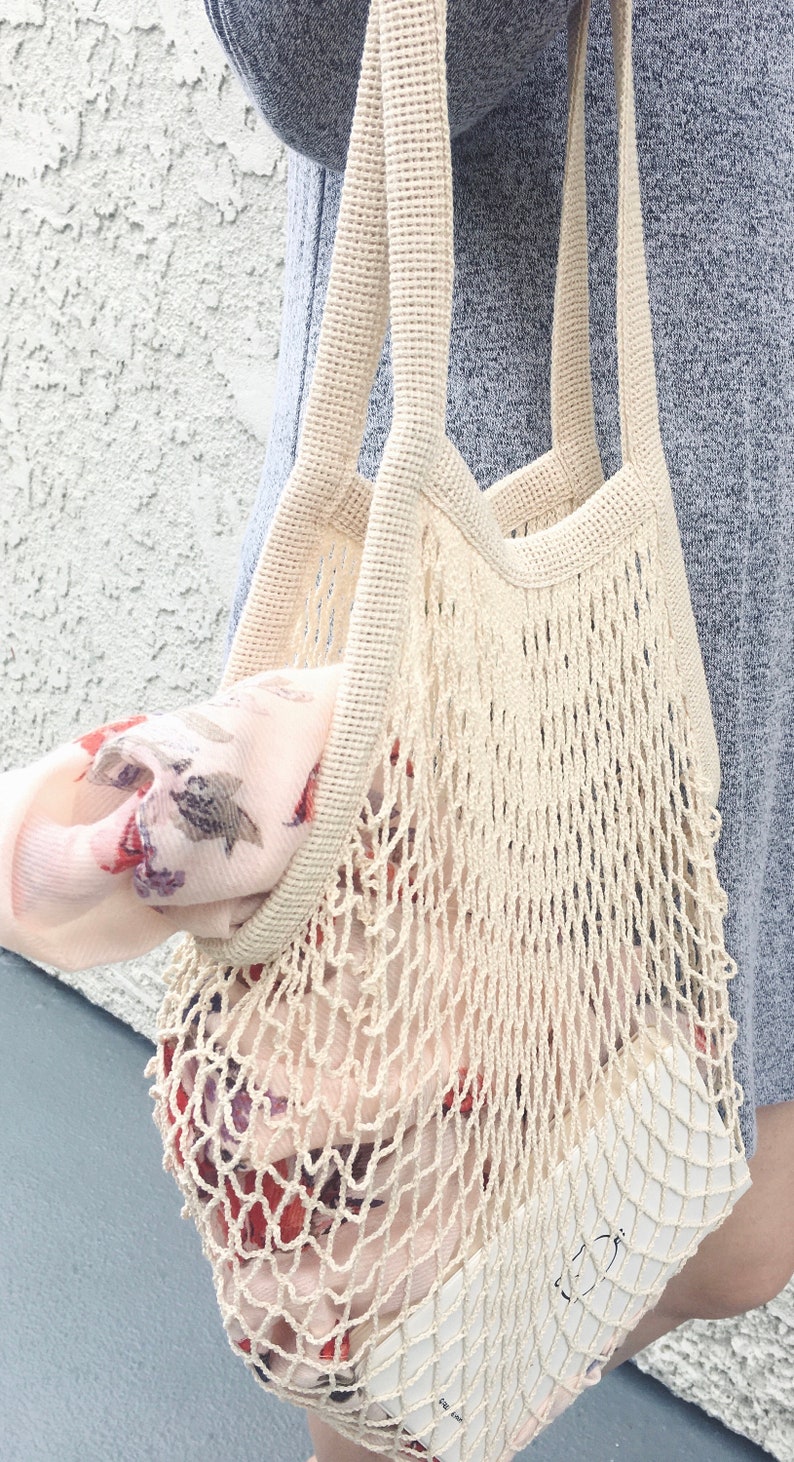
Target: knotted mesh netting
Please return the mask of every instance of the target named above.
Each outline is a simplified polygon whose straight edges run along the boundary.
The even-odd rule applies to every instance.
[[[409,588],[408,623],[369,790],[323,898],[280,957],[244,968],[211,963],[188,938],[174,960],[161,1018],[154,1096],[166,1157],[204,1241],[228,1338],[258,1380],[284,1398],[318,1409],[336,1429],[387,1456],[509,1457],[579,1391],[728,1205],[740,1148],[720,892],[713,859],[718,823],[699,772],[669,623],[654,514],[584,570],[544,586],[509,583],[429,499],[421,507],[421,549]],[[293,663],[306,668],[342,659],[362,547],[354,536],[330,531],[308,573],[295,624]]]

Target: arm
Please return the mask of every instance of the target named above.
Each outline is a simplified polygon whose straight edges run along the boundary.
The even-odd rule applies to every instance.
[[[286,145],[338,172],[344,169],[369,4],[366,0],[206,0],[207,16],[238,77],[260,114]],[[448,55],[450,116],[452,136],[464,131],[497,105],[524,77],[538,53],[564,25],[570,0],[449,0]]]

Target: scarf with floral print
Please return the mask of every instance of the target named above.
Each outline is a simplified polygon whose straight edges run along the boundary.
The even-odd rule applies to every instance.
[[[182,930],[204,937],[229,938],[275,885],[309,832],[321,753],[327,738],[342,669],[338,666],[266,672],[241,680],[203,703],[165,713],[134,715],[93,729],[27,767],[0,773],[0,946],[69,972],[139,956]]]

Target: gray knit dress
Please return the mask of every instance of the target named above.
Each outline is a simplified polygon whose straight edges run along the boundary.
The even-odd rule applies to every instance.
[[[754,1107],[794,1099],[794,582],[794,362],[792,358],[792,41],[789,8],[782,0],[635,1],[634,43],[640,166],[662,430],[720,749],[722,834],[717,851],[721,881],[729,896],[727,944],[739,967],[730,996],[738,1025],[735,1071],[744,1088],[743,1131],[749,1153],[755,1145]],[[447,430],[483,489],[550,447],[550,337],[565,137],[565,0],[449,0],[448,63],[455,202],[455,273]],[[211,23],[249,97],[289,149],[285,298],[275,410],[260,487],[245,536],[227,650],[274,510],[293,464],[322,315],[368,6],[361,0],[205,0]],[[619,466],[614,308],[615,126],[607,0],[594,0],[587,90],[592,356],[597,424],[606,474]],[[391,421],[388,337],[370,402],[359,470],[374,477]]]

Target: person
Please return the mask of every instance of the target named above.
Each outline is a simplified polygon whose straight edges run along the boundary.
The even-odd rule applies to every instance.
[[[662,430],[721,756],[719,875],[730,901],[725,940],[739,967],[729,995],[738,1030],[733,1063],[745,1095],[740,1121],[754,1182],[722,1227],[707,1238],[611,1361],[613,1367],[686,1320],[734,1316],[769,1300],[787,1284],[794,1267],[794,990],[792,843],[794,839],[794,667],[792,663],[792,469],[790,259],[791,195],[783,120],[791,105],[789,17],[776,0],[729,1],[718,10],[701,0],[682,9],[636,0],[634,48],[640,167]],[[455,208],[455,272],[447,429],[482,488],[540,454],[549,446],[549,348],[565,136],[565,0],[449,0],[447,59]],[[287,235],[282,337],[274,414],[263,473],[242,549],[226,649],[228,653],[263,540],[295,457],[327,283],[368,6],[361,0],[205,0],[208,17],[248,97],[288,149]],[[608,6],[599,2],[592,16],[587,100],[592,359],[597,425],[607,475],[619,465],[614,326],[614,100]],[[373,479],[390,426],[389,336],[372,390],[359,470]],[[366,1462],[371,1456],[309,1416],[318,1462]]]

